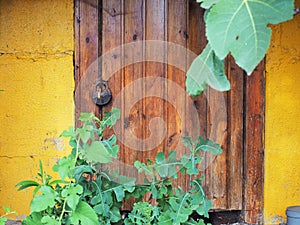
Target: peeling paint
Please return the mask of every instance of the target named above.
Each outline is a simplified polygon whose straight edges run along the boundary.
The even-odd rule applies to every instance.
[[[276,215],[272,215],[267,219],[265,220],[264,224],[269,225],[275,225],[282,224],[286,224],[286,219],[282,216]]]
[[[50,137],[52,138],[48,138],[44,139],[44,144],[42,148],[44,150],[46,150],[50,148],[51,149],[56,150],[60,152],[62,151],[64,146],[64,142],[61,138],[55,137]]]

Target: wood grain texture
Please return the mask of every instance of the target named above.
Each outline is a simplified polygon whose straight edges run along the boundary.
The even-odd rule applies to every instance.
[[[75,36],[76,40],[75,65],[75,79],[76,83],[75,96],[76,108],[75,117],[77,121],[81,112],[93,112],[99,116],[99,110],[92,101],[92,93],[93,89],[94,81],[98,79],[98,61],[97,63],[98,55],[98,0],[81,1],[77,0],[75,3]]]
[[[115,97],[118,96],[123,88],[124,75],[122,69],[122,50],[120,47],[122,44],[123,38],[123,15],[122,0],[104,0],[99,2],[99,18],[99,41],[101,44],[100,60],[99,61],[102,75],[102,79],[108,81],[108,82],[113,98],[109,105],[101,108],[102,117],[106,111],[110,111],[114,101],[114,107],[119,108],[123,112],[124,105],[123,104],[123,100],[115,101]],[[123,117],[121,117],[120,121],[111,129],[105,131],[104,137],[108,138],[113,134],[117,135],[118,139],[117,144],[122,147],[124,130],[122,125],[124,121]],[[124,152],[119,151],[118,158],[106,166],[112,171],[124,171],[123,165],[125,158]]]
[[[218,209],[222,209],[227,208],[227,179],[226,181],[227,174],[227,170],[226,166],[227,160],[227,114],[227,110],[226,106],[227,102],[227,93],[222,93],[208,87],[207,93],[207,97],[208,101],[207,104],[208,109],[207,122],[208,125],[207,130],[207,137],[212,140],[220,144],[223,150],[222,154],[215,156],[210,153],[206,154],[205,160],[206,166],[205,177],[206,175],[206,189],[210,200],[211,198],[214,204],[214,208]]]
[[[167,99],[168,103],[166,106],[166,111],[168,124],[167,137],[167,146],[165,146],[168,151],[176,149],[177,155],[179,157],[186,153],[181,140],[184,135],[186,117],[185,104],[185,72],[179,69],[181,64],[183,68],[187,68],[187,62],[186,51],[181,51],[180,49],[169,47],[167,59],[168,61],[167,74],[167,78],[169,82],[167,89]],[[175,0],[177,1],[167,0],[168,7],[167,9],[168,15],[167,28],[167,41],[172,44],[183,46],[186,50],[187,46],[187,34],[188,2],[185,0]],[[183,188],[189,186],[187,177],[179,175],[179,179],[175,183]]]
[[[265,100],[265,78],[264,76],[265,64],[263,60],[251,75],[247,77],[246,82],[245,99],[246,97],[245,117],[244,162],[244,177],[245,181],[244,188],[244,203],[245,221],[252,224],[262,224],[263,210],[263,196],[264,162],[264,122]]]
[[[199,170],[205,175],[204,186],[208,199],[213,199],[213,210],[243,210],[246,222],[259,223],[263,205],[264,97],[264,62],[260,64],[251,76],[247,77],[235,63],[232,57],[228,57],[225,62],[227,75],[231,83],[231,91],[223,93],[210,89],[196,98],[192,98],[185,93],[185,73],[192,61],[206,47],[205,28],[203,18],[204,10],[193,0],[100,0],[75,0],[75,28],[76,50],[75,56],[76,106],[76,119],[82,111],[92,111],[101,116],[98,109],[92,101],[91,96],[94,81],[98,79],[100,71],[103,79],[108,80],[113,96],[113,102],[102,109],[102,113],[109,110],[113,106],[121,109],[121,119],[114,129],[118,132],[118,141],[120,148],[118,162],[110,168],[120,170],[121,174],[138,177],[138,183],[143,179],[132,167],[133,162],[138,159],[145,162],[146,158],[153,159],[158,151],[168,152],[176,148],[178,156],[186,152],[181,142],[181,136],[192,135],[195,139],[198,134],[211,139],[222,145],[223,153],[216,158],[206,153],[203,165]],[[176,184],[188,189],[189,183],[186,177],[182,176]],[[156,49],[150,42],[154,40],[167,43]],[[129,209],[133,203],[128,203],[124,209]],[[97,61],[98,56],[103,56],[103,60]],[[111,135],[114,131],[109,131],[105,135]]]
[[[159,0],[154,0],[150,1],[146,1],[145,4],[146,13],[145,18],[145,51],[144,76],[147,81],[145,82],[144,101],[144,122],[145,126],[144,131],[144,159],[149,158],[153,160],[155,155],[159,152],[164,151],[163,144],[166,139],[166,129],[167,117],[165,112],[166,102],[166,95],[167,83],[165,78],[166,64],[164,63],[167,53],[165,48],[154,50],[152,42],[148,42],[146,41],[157,40],[161,43],[166,40],[166,32],[165,28],[166,22],[166,2]],[[162,62],[154,62],[146,59],[163,59]]]
[[[144,85],[143,78],[144,70],[143,61],[144,49],[143,45],[144,35],[144,22],[145,14],[143,2],[142,0],[132,0],[128,1],[124,1],[124,22],[123,26],[124,32],[124,43],[125,47],[123,49],[124,68],[124,87],[127,90],[123,92],[124,109],[123,107],[124,119],[124,141],[125,145],[122,150],[125,156],[124,160],[125,166],[129,165],[133,165],[136,160],[143,158],[143,140],[144,134],[143,123],[144,119],[143,110],[143,99]],[[140,178],[135,170],[126,170],[122,172],[126,175],[129,175],[133,177]],[[134,48],[127,48],[126,45],[133,42],[139,42],[134,44]],[[138,179],[138,183],[143,181]]]
[[[227,209],[242,210],[242,202],[243,172],[243,140],[244,98],[243,88],[244,84],[244,74],[243,70],[236,65],[233,58],[230,55],[227,59],[227,73],[230,80],[231,85],[231,89],[228,94],[227,110],[228,118],[228,135],[227,158],[227,196],[228,202]]]

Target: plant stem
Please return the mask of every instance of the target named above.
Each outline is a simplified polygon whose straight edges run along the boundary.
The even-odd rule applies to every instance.
[[[64,199],[63,208],[61,214],[59,218],[59,222],[61,222],[64,214],[66,211],[65,209],[66,205],[66,199]]]
[[[79,156],[79,149],[80,139],[77,140],[76,138],[76,153],[74,161],[75,166],[77,161],[77,160]]]

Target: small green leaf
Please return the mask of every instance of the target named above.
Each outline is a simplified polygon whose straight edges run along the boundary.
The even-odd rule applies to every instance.
[[[63,181],[69,174],[71,170],[72,172],[75,166],[75,163],[72,158],[72,157],[69,156],[68,158],[66,157],[61,158],[58,162],[58,163],[54,165],[52,169],[53,169],[54,172],[58,172],[60,176],[60,177]]]
[[[209,216],[208,211],[212,208],[212,204],[211,201],[204,201],[204,203],[198,207],[198,209],[196,211],[198,214],[207,218],[209,218]]]
[[[70,187],[63,189],[62,194],[61,192],[62,197],[66,198],[67,203],[70,208],[74,210],[76,207],[78,203],[80,198],[80,194],[84,193],[83,192],[83,187],[79,185],[71,185]]]
[[[96,213],[100,215],[106,216],[108,217],[109,215],[110,207],[109,205],[102,202],[101,203],[94,206],[93,208]]]
[[[120,146],[116,145],[116,141],[117,141],[116,135],[112,135],[109,139],[105,140],[102,141],[102,142],[107,149],[108,152],[112,157],[117,158],[117,155],[119,151],[119,147]]]
[[[224,59],[230,51],[236,62],[241,67],[249,74],[252,72],[265,55],[266,52],[269,47],[271,34],[271,28],[267,27],[268,23],[275,24],[291,19],[293,16],[294,4],[294,0],[220,0],[215,4],[214,4],[208,13],[206,23],[206,35],[209,42],[216,54],[220,59]]]
[[[222,153],[222,149],[220,145],[208,139],[207,139],[204,145],[203,143],[200,147],[201,150],[205,151],[210,152],[215,155],[220,154]]]
[[[99,162],[100,163],[105,163],[112,162],[112,158],[110,154],[108,152],[106,148],[103,144],[103,143],[99,141],[94,141],[96,142],[92,142],[92,144],[86,147],[85,152],[85,156],[84,156],[87,161],[91,161],[95,163]]]
[[[86,202],[80,201],[75,210],[70,213],[70,222],[75,225],[80,225],[78,224],[85,225],[99,225],[98,217],[97,216],[94,210]]]
[[[6,213],[10,213],[11,212],[11,208],[7,206],[3,206],[3,210],[4,209]]]
[[[76,129],[76,134],[78,134],[80,138],[83,142],[83,143],[87,143],[90,138],[94,137],[93,130],[94,129],[93,126],[87,124],[86,123],[83,127],[79,128]]]
[[[96,118],[96,120],[99,118],[95,117],[96,116],[92,113],[86,113],[82,112],[80,115],[79,120],[83,122],[86,122],[91,120],[95,120]]]
[[[63,131],[60,136],[65,137],[73,137],[74,138],[76,136],[75,131],[73,126],[70,126],[68,129],[68,131],[66,130]]]
[[[106,125],[110,127],[116,124],[117,120],[121,119],[120,118],[120,110],[116,108],[111,108],[113,109],[109,112],[106,112],[104,113],[106,117],[104,120],[106,123]]]
[[[193,148],[193,142],[191,137],[187,136],[188,137],[184,137],[183,136],[182,141],[184,145],[185,146],[189,148],[191,151]]]
[[[55,200],[58,194],[57,193],[57,192],[50,187],[48,186],[42,186],[40,190],[42,194],[40,195],[36,195],[31,202],[30,205],[31,212],[40,212],[47,209],[49,207],[54,207],[55,205]]]
[[[165,163],[166,161],[165,156],[163,152],[158,152],[155,159],[157,164]]]
[[[22,181],[16,184],[16,187],[20,187],[18,189],[18,191],[31,187],[39,186],[39,183],[36,182],[31,180],[24,180],[26,181]]]
[[[110,216],[111,222],[115,223],[121,220],[122,217],[121,216],[119,208],[115,207],[114,207],[108,212],[110,212]]]
[[[201,94],[206,89],[208,85],[217,90],[222,91],[226,91],[230,89],[230,84],[225,74],[224,69],[224,61],[219,59],[215,54],[210,45],[208,43],[206,47],[200,55],[195,58],[186,74],[187,77],[186,82],[186,88],[188,93],[193,96],[197,96]]]
[[[135,160],[134,166],[138,169],[138,173],[144,172],[146,175],[150,175],[154,173],[153,172],[151,169],[150,170],[146,164],[141,162],[137,160],[136,162]]]

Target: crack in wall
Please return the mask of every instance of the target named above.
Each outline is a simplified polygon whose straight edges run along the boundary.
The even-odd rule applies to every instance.
[[[3,158],[11,159],[20,158],[29,158],[40,157],[40,155],[28,155],[24,156],[26,155],[22,156],[23,155],[15,156],[1,155],[0,154],[0,159]]]
[[[56,58],[60,58],[66,56],[73,56],[74,54],[74,50],[64,50],[64,51],[46,52],[31,51],[17,52],[1,52],[0,50],[0,56],[12,56],[18,59],[33,59],[31,60],[41,59]]]

